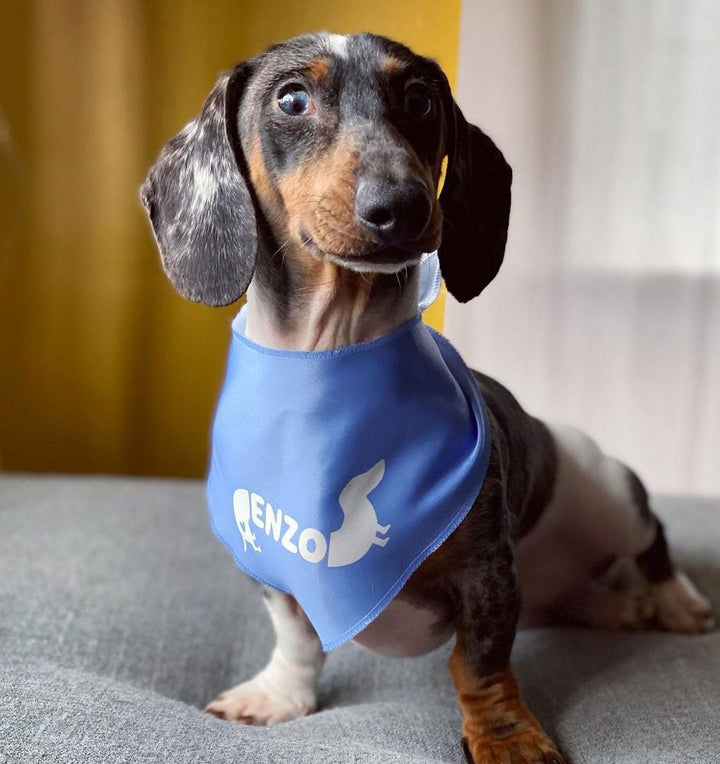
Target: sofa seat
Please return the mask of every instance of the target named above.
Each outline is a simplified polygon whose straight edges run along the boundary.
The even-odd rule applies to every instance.
[[[245,577],[210,531],[202,484],[196,481],[0,475],[0,762],[11,764],[97,762],[221,764],[276,762],[409,764],[463,762],[459,739],[460,715],[446,665],[450,644],[422,658],[389,661],[350,643],[330,654],[320,685],[320,711],[308,717],[271,728],[245,727],[205,715],[199,709],[222,690],[261,669],[270,654],[274,640],[258,586]],[[528,705],[574,764],[720,764],[720,632],[694,637],[661,633],[612,633],[573,628],[543,628],[519,632],[513,660]],[[720,501],[668,496],[654,503],[666,524],[677,559],[720,609]]]

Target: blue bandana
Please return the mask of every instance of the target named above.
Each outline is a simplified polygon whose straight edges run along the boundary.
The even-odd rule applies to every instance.
[[[414,571],[446,539],[468,513],[482,486],[489,458],[490,438],[485,406],[473,376],[446,338],[423,325],[420,315],[380,339],[329,351],[309,352],[274,350],[256,344],[244,336],[244,308],[234,322],[226,379],[219,400],[212,434],[212,457],[207,489],[213,530],[233,554],[238,565],[256,580],[296,597],[328,651],[351,639],[383,611]]]

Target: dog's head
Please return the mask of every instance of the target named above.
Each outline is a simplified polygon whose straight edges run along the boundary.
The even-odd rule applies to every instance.
[[[198,116],[164,147],[142,187],[142,201],[148,209],[166,271],[181,295],[211,305],[231,304],[245,292],[256,268],[285,267],[285,257],[272,257],[281,251],[301,269],[326,260],[354,272],[394,273],[417,263],[422,253],[438,248],[442,273],[450,292],[463,303],[480,293],[496,274],[504,256],[510,206],[511,169],[490,139],[466,120],[453,100],[447,79],[434,61],[416,55],[398,43],[370,34],[343,36],[324,33],[298,37],[275,46],[220,77]],[[448,157],[445,181],[439,199],[437,193],[443,158]]]

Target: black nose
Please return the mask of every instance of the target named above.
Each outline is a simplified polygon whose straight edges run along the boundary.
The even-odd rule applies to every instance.
[[[432,201],[425,187],[418,182],[410,181],[397,183],[380,178],[366,178],[360,180],[356,191],[355,210],[363,225],[384,242],[393,245],[401,245],[410,243],[419,238],[427,226],[432,212]]]

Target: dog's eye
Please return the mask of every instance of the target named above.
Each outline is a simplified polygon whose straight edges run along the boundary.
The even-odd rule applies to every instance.
[[[315,110],[313,102],[309,95],[303,86],[297,83],[291,83],[282,87],[278,93],[277,99],[279,108],[286,114],[293,116],[305,116],[314,113]]]
[[[430,91],[427,87],[419,83],[412,83],[405,92],[404,105],[405,112],[410,116],[414,118],[421,118],[429,115],[432,110],[433,103]]]

